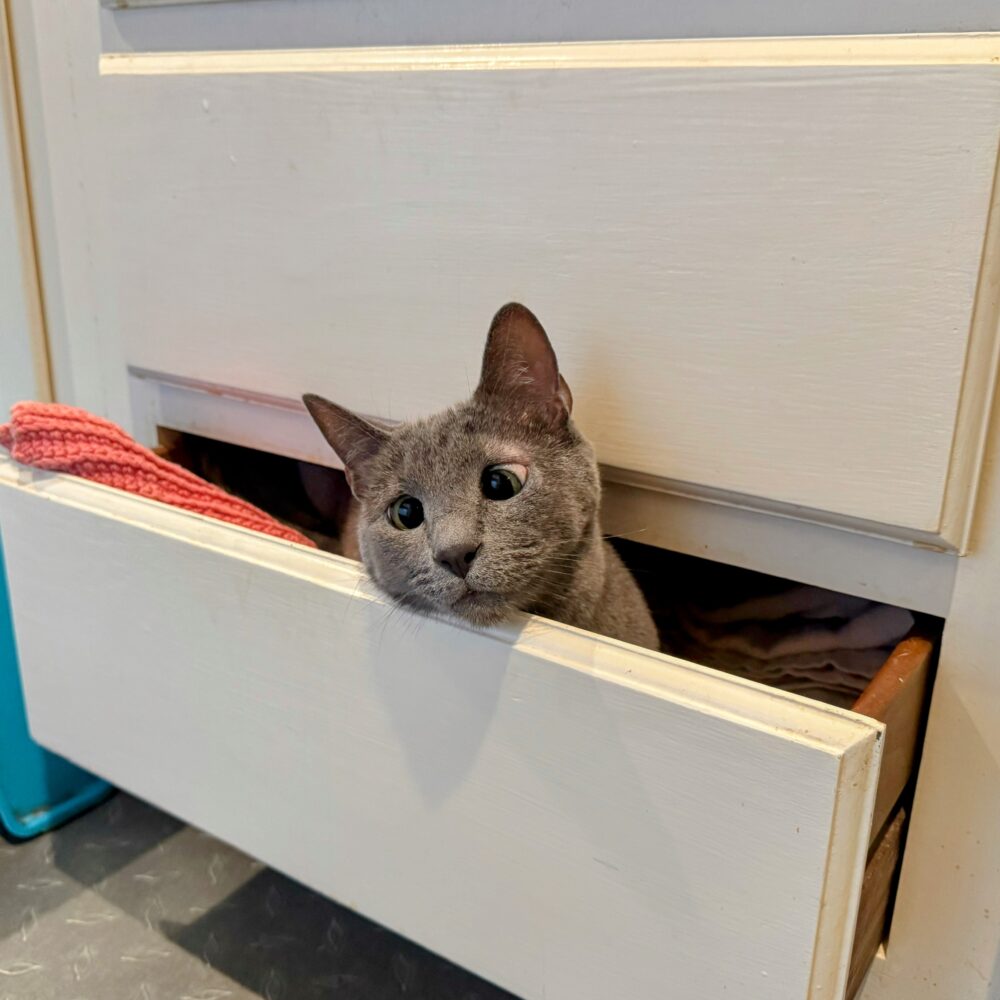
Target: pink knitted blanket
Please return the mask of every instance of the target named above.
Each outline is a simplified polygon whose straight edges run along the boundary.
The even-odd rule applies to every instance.
[[[0,443],[17,462],[45,470],[67,473],[246,528],[312,547],[316,544],[298,532],[285,526],[258,508],[224,491],[140,445],[115,424],[78,408],[60,404],[21,402],[12,407],[10,424],[0,425]]]

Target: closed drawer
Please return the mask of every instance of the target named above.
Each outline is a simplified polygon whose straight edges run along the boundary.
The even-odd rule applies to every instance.
[[[530,618],[488,634],[390,608],[371,590],[358,565],[66,477],[29,472],[6,460],[0,463],[0,514],[31,725],[40,742],[529,1000],[661,1000],[666,983],[677,997],[739,996],[745,1000],[830,1000],[846,989],[873,809],[899,792],[879,792],[884,723],[556,624]]]
[[[532,46],[278,49],[234,7],[215,11],[249,46],[249,51],[141,51],[140,36],[168,46],[192,8],[127,17],[147,28],[100,32],[95,11],[22,4],[16,17],[33,43],[24,103],[32,179],[44,283],[56,378],[62,398],[127,422],[127,368],[296,400],[303,391],[322,391],[361,413],[396,419],[426,413],[459,399],[478,366],[487,319],[505,300],[522,299],[548,327],[575,398],[578,418],[611,476],[672,492],[952,548],[962,547],[994,373],[995,297],[989,282],[978,283],[996,253],[997,226],[990,227],[1000,75],[997,40],[987,35],[645,41]],[[313,16],[282,13],[287,29],[314,36]],[[455,29],[473,40],[493,19],[478,14]],[[66,248],[88,247],[87,269]]]
[[[996,156],[995,124],[1000,75],[994,66],[770,66],[758,68],[658,66],[648,44],[611,46],[613,66],[573,68],[588,53],[570,48],[559,69],[450,72],[356,72],[343,53],[279,53],[107,56],[100,91],[109,124],[105,150],[114,309],[107,308],[127,364],[144,370],[293,399],[304,391],[325,391],[356,411],[396,420],[453,404],[478,366],[487,319],[507,298],[522,298],[550,331],[577,404],[578,419],[614,479],[911,539],[960,546],[989,389],[994,323],[970,339]],[[428,58],[417,49],[395,53],[401,63]]]

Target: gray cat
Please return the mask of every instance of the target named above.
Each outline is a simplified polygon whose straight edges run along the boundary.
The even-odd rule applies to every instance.
[[[327,440],[344,462],[349,483],[359,503],[356,512],[361,559],[377,585],[392,598],[414,608],[457,616],[477,626],[495,625],[519,609],[657,650],[657,629],[635,580],[599,531],[600,480],[593,450],[570,420],[572,398],[544,329],[528,308],[512,302],[497,313],[488,334],[479,386],[470,400],[432,417],[387,428],[374,424],[318,396],[304,395],[304,402]]]

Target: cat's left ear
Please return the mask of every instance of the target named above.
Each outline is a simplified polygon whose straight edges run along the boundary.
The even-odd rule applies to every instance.
[[[538,417],[555,426],[562,426],[568,421],[572,408],[572,397],[567,383],[559,372],[555,353],[541,324],[531,311],[519,303],[509,303],[500,309],[491,323],[484,354],[481,378],[475,395],[478,399]]]
[[[307,394],[302,397],[306,407],[326,439],[344,463],[348,482],[355,496],[360,498],[363,492],[367,466],[388,439],[388,432],[348,410],[317,395]]]

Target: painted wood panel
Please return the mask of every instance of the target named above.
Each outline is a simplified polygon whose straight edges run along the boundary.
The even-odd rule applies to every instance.
[[[104,157],[98,138],[96,9],[85,3],[24,3],[20,0],[5,0],[16,58],[17,79],[38,267],[41,285],[53,395],[58,401],[82,406],[126,424],[129,420],[128,399],[121,367],[122,351],[113,316],[105,310],[113,277],[104,245],[105,226],[101,222],[100,166]]]
[[[659,38],[732,38],[757,36],[872,35],[917,32],[980,32],[1000,29],[1000,12],[993,0],[953,0],[946,5],[932,0],[842,0],[837,4],[803,3],[798,0],[767,0],[763,3],[743,4],[725,0],[620,0],[612,5],[603,0],[507,0],[501,5],[489,0],[367,0],[363,3],[332,3],[327,0],[277,0],[223,5],[186,1],[182,8],[103,11],[102,34],[105,48],[124,51],[318,47],[327,46],[420,45]],[[164,0],[102,0],[103,6],[126,8],[162,4]]]
[[[836,997],[844,987],[883,730],[876,722],[619,643],[532,618],[489,634],[388,609],[351,563],[68,478],[32,473],[0,463],[0,512],[31,722],[38,739],[305,882],[531,1000],[660,999],[668,982],[678,995],[793,1000]]]
[[[689,496],[604,479],[601,520],[606,533],[673,550],[944,617],[949,611],[958,555],[853,532],[849,533],[804,519],[798,512],[779,517],[725,503],[707,503]],[[169,380],[133,368],[130,379],[134,431],[145,444],[156,446],[159,427],[168,428],[339,468],[339,461],[300,402],[267,395],[255,395],[186,380]]]
[[[103,82],[115,317],[131,365],[287,396],[315,389],[370,414],[403,419],[449,404],[474,385],[487,320],[510,297],[531,303],[548,327],[578,404],[579,419],[606,465],[659,478],[674,489],[713,490],[805,509],[935,535],[940,529],[995,159],[999,89],[995,69],[648,69],[448,73],[255,72],[201,75],[197,64],[175,76],[116,74]]]
[[[1000,828],[1000,727],[996,718],[1000,697],[1000,659],[998,655],[996,622],[1000,596],[1000,410],[994,410],[984,465],[983,491],[971,539],[969,555],[959,560],[951,611],[945,627],[891,929],[884,960],[877,961],[862,993],[863,1000],[939,1000],[943,997],[967,1000],[995,1000],[1000,979],[1000,868],[994,831]],[[1000,267],[992,277],[1000,282]]]
[[[15,24],[29,51],[25,68],[46,270],[52,273],[56,374],[68,397],[128,421],[126,364],[289,398],[310,388],[371,413],[402,418],[452,402],[474,384],[485,324],[500,302],[518,297],[536,308],[550,329],[578,403],[578,413],[606,465],[674,492],[930,544],[962,547],[991,378],[967,377],[966,357],[993,357],[994,327],[970,334],[996,154],[1000,78],[992,36],[730,40],[400,49],[102,54],[96,11],[58,3],[37,7],[14,0]]]
[[[22,399],[49,399],[51,394],[44,326],[39,293],[18,106],[6,12],[6,0],[0,0],[0,422],[5,421],[10,405]]]

